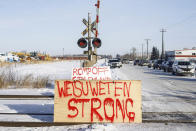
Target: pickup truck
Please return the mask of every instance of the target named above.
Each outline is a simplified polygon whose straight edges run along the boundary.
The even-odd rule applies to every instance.
[[[122,64],[120,60],[118,59],[111,59],[108,61],[108,66],[109,64],[110,68],[114,68],[118,67],[118,68],[122,67]]]

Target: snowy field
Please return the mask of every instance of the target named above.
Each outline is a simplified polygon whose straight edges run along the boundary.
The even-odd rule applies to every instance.
[[[119,69],[111,69],[112,75],[112,79],[117,80],[142,80],[142,108],[143,112],[196,112],[196,77],[190,77],[174,76],[169,73],[164,73],[163,71],[150,69],[146,67],[141,67],[129,65],[123,65],[123,67]],[[43,64],[22,65],[18,65],[15,67],[13,67],[15,71],[22,75],[27,74],[32,74],[36,76],[47,76],[51,79],[51,84],[49,87],[41,89],[17,89],[13,88],[5,89],[0,89],[0,95],[6,95],[4,94],[13,95],[54,95],[54,80],[59,79],[71,79],[71,72],[73,67],[81,67],[81,61],[65,61],[63,62],[59,62]],[[167,123],[169,124],[161,123],[143,123],[141,124],[96,124],[88,125],[90,124],[77,125],[58,127],[38,127],[34,128],[12,127],[0,127],[0,130],[16,130],[20,131],[39,130],[47,130],[51,131],[56,130],[92,130],[96,131],[101,130],[119,131],[138,130],[144,131],[149,130],[149,131],[156,130],[171,130],[191,130],[196,131],[196,124],[183,124]],[[53,113],[54,101],[50,99],[38,100],[10,100],[0,99],[0,113]],[[25,115],[21,116],[16,115],[11,117],[4,115],[0,115],[0,121],[22,121],[45,122],[52,122],[53,118],[50,116],[41,117]],[[101,66],[105,65],[105,60],[101,60],[95,65]]]
[[[19,75],[21,76],[25,76],[29,74],[35,76],[35,77],[40,76],[45,76],[50,78],[52,86],[42,89],[13,89],[13,87],[10,89],[1,89],[0,95],[6,94],[13,95],[15,94],[20,95],[53,95],[54,84],[54,80],[61,80],[71,79],[71,74],[72,68],[81,66],[81,61],[59,61],[61,62],[56,62],[41,64],[31,64],[27,65],[25,64],[21,64],[13,65],[12,69],[14,73]],[[2,68],[1,70],[3,70]]]

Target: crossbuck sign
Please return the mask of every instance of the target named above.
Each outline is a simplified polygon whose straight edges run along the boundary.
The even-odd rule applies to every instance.
[[[85,36],[89,30],[90,27],[90,31],[94,34],[95,34],[94,30],[96,29],[94,28],[96,24],[96,22],[95,20],[92,24],[88,25],[88,21],[85,19],[83,19],[83,22],[87,27],[82,33],[83,36]]]

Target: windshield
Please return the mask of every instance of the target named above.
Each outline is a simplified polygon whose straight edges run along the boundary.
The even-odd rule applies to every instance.
[[[169,65],[173,65],[173,63],[175,62],[171,61],[170,60]]]
[[[109,62],[119,62],[119,60],[109,60]]]
[[[188,62],[178,62],[178,65],[190,65],[192,63]]]
[[[158,62],[156,63],[161,64],[162,62],[162,60],[158,60]]]

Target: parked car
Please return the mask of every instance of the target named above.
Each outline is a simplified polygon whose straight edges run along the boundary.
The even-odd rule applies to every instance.
[[[122,64],[129,64],[129,60],[125,58],[123,59],[122,60]]]
[[[149,62],[148,60],[141,60],[139,63],[140,66],[148,66]]]
[[[173,74],[180,75],[193,75],[191,76],[195,75],[195,64],[189,61],[174,61],[172,68],[173,68],[172,74],[175,75]]]
[[[161,65],[163,61],[164,60],[155,60],[153,65],[153,69],[161,69]]]
[[[140,61],[141,60],[135,60],[134,63],[134,65],[138,65]]]
[[[134,63],[134,61],[133,60],[129,60],[129,64],[133,65]]]
[[[154,61],[155,60],[150,60],[148,65],[148,69],[149,68],[153,67]]]
[[[196,69],[196,60],[192,60],[191,62],[195,64],[195,71]]]
[[[118,68],[122,67],[122,64],[120,60],[118,59],[111,59],[108,61],[108,66],[109,64],[110,68],[114,68],[118,67]]]
[[[163,72],[172,72],[173,70],[172,66],[174,62],[175,61],[167,61],[165,65],[163,70],[165,71]]]
[[[163,61],[160,66],[160,67],[163,71],[166,65],[167,61]]]

